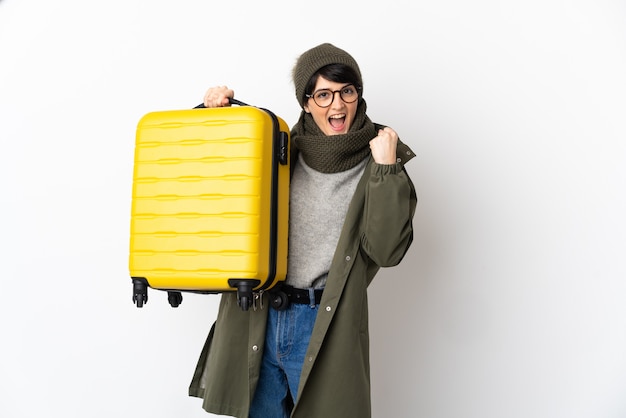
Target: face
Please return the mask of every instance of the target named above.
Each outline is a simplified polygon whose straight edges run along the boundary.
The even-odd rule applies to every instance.
[[[355,117],[358,104],[358,99],[351,103],[344,102],[338,92],[336,92],[331,105],[325,108],[318,106],[312,98],[309,98],[305,101],[304,110],[311,114],[317,125],[324,134],[329,136],[347,133],[353,122]],[[314,93],[320,90],[325,89],[332,91],[338,91],[345,87],[347,83],[341,83],[333,82],[319,76],[314,89]]]

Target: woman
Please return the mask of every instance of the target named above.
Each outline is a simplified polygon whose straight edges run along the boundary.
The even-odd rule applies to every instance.
[[[269,307],[268,294],[263,295],[265,308],[244,312],[237,306],[236,295],[229,293],[222,296],[217,320],[209,335],[190,388],[190,395],[203,398],[203,408],[213,413],[252,418],[321,418],[370,417],[369,349],[367,287],[380,267],[398,265],[413,239],[412,220],[417,202],[413,185],[403,165],[415,155],[401,142],[393,129],[372,123],[366,114],[361,74],[357,63],[347,52],[330,44],[322,44],[305,52],[299,57],[293,70],[296,97],[302,109],[301,116],[292,130],[292,165],[288,270],[285,290],[291,302],[285,311]],[[204,99],[205,107],[226,106],[235,93],[225,86],[208,89]]]

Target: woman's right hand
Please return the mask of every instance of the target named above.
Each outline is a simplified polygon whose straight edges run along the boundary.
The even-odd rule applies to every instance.
[[[219,107],[230,106],[229,98],[234,98],[234,91],[226,86],[217,86],[208,89],[204,96],[204,106],[207,108]]]

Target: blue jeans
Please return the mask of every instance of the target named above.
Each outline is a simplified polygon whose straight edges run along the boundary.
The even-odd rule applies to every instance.
[[[292,406],[296,399],[302,367],[315,321],[319,305],[315,305],[313,301],[313,304],[291,304],[286,310],[280,311],[270,308],[269,309],[264,351],[259,380],[250,409],[249,418],[286,418],[290,416]]]

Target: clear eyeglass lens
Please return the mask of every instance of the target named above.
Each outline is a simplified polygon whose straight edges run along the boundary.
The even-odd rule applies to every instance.
[[[356,100],[358,96],[358,92],[354,86],[350,85],[341,90],[340,94],[342,99],[343,100],[348,103],[352,102]]]
[[[324,107],[330,105],[333,99],[333,93],[329,90],[322,90],[315,92],[314,97],[315,102],[320,106]]]

